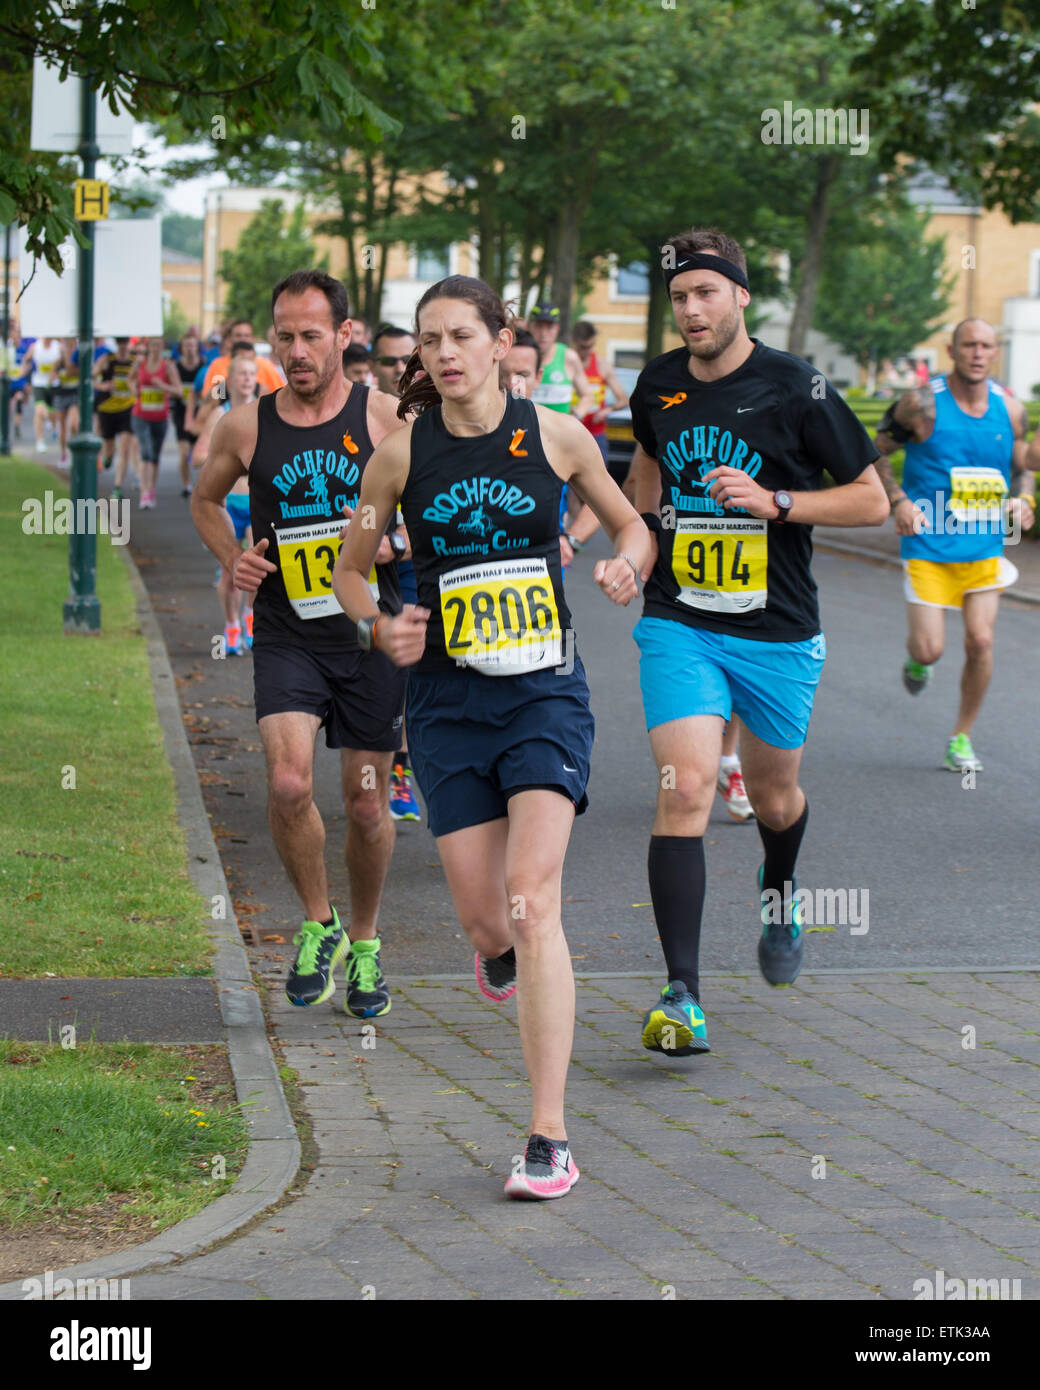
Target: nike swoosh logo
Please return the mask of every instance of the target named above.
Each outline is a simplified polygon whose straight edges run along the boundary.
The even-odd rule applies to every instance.
[[[577,772],[577,769],[569,766],[565,764],[562,769],[566,772],[573,772],[571,773]]]
[[[748,408],[738,408],[736,413],[747,413],[753,410],[755,408],[752,407]]]

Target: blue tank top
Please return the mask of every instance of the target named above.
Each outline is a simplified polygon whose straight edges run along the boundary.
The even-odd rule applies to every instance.
[[[906,443],[902,489],[925,511],[931,525],[923,534],[901,538],[902,558],[919,558],[944,563],[964,563],[1001,555],[1004,542],[1003,508],[1009,495],[1014,432],[1006,404],[1006,393],[999,383],[988,381],[988,408],[982,417],[969,416],[958,405],[943,376],[931,381],[936,407],[935,427],[928,441]]]

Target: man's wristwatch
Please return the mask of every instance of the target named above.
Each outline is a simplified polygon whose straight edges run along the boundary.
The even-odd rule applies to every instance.
[[[773,492],[772,499],[778,510],[778,515],[775,520],[778,525],[786,522],[788,514],[793,505],[793,498],[790,493],[782,490]]]
[[[396,559],[400,559],[404,554],[407,549],[407,541],[395,531],[390,533],[389,537],[392,550]]]
[[[570,545],[575,554],[580,553],[584,548],[585,543],[577,540],[571,533],[562,533]]]
[[[357,632],[359,645],[363,651],[369,652],[376,648],[375,633],[375,627],[379,620],[385,614],[379,613],[374,617],[361,619],[357,624]]]

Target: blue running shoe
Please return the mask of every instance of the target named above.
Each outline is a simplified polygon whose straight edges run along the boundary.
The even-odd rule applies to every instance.
[[[758,871],[757,881],[762,900],[761,912],[763,931],[758,943],[758,957],[761,974],[773,986],[788,985],[794,982],[802,968],[804,941],[803,924],[797,898],[797,883],[792,881],[792,897],[784,902],[778,913],[775,892],[770,903],[766,902],[762,887],[764,868],[763,864]]]
[[[332,908],[333,922],[330,927],[315,921],[304,921],[293,942],[300,947],[286,984],[286,993],[291,1003],[300,1007],[322,1003],[335,992],[334,968],[348,951],[349,941],[341,926],[336,910]]]
[[[416,821],[421,819],[420,810],[411,786],[411,769],[400,763],[395,763],[391,772],[390,785],[390,813],[393,819]]]
[[[391,998],[387,983],[382,974],[380,960],[380,938],[360,939],[351,943],[345,969],[346,993],[343,1006],[346,1013],[356,1018],[372,1018],[384,1015],[391,1010]]]
[[[687,989],[683,981],[673,980],[662,993],[659,1002],[647,1012],[643,1020],[642,1041],[644,1047],[671,1056],[688,1056],[711,1052],[707,1039],[705,1017],[695,998]]]

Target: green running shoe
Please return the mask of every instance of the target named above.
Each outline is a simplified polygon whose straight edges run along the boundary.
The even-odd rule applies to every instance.
[[[774,986],[789,985],[796,979],[802,966],[804,942],[803,924],[797,897],[797,883],[792,881],[792,897],[782,903],[779,915],[775,910],[775,893],[771,902],[766,902],[762,890],[764,864],[758,870],[757,881],[762,901],[761,914],[763,933],[758,942],[758,958],[761,973],[767,982]]]
[[[391,1010],[391,1000],[389,990],[381,971],[380,958],[380,938],[352,941],[345,969],[346,993],[344,1004],[344,1011],[356,1018],[369,1018],[383,1016]]]
[[[928,684],[932,675],[932,667],[918,663],[908,659],[902,669],[902,680],[905,687],[911,695],[918,695]]]
[[[336,910],[332,908],[333,925],[326,926],[316,921],[304,921],[292,942],[300,947],[286,984],[286,994],[292,1004],[300,1006],[307,1006],[324,1002],[335,992],[334,968],[343,959],[349,947],[349,941],[341,926]]]
[[[696,1000],[683,981],[673,980],[661,994],[659,1002],[646,1013],[643,1023],[642,1042],[644,1047],[671,1056],[688,1056],[710,1052],[706,1031],[705,1017]]]
[[[947,769],[957,772],[968,770],[979,771],[983,770],[983,765],[974,752],[969,736],[963,732],[951,738],[947,747],[944,765]]]

